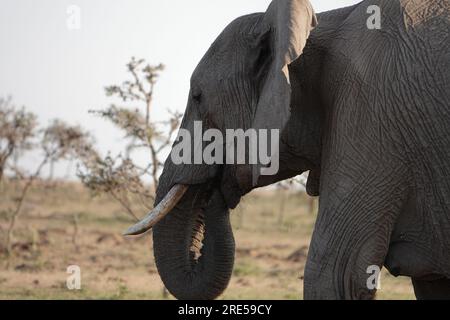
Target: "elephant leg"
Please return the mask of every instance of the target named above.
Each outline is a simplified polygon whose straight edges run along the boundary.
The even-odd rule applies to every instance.
[[[373,284],[373,278],[374,270],[380,270],[382,266],[389,247],[390,237],[407,194],[406,185],[402,181],[400,169],[398,177],[394,173],[380,172],[367,173],[356,179],[350,179],[348,175],[324,177],[319,206],[319,214],[316,224],[310,248],[305,272],[304,299],[373,299],[376,293],[376,288]]]
[[[450,300],[450,279],[444,278],[429,281],[427,280],[419,280],[413,278],[412,281],[416,298],[420,300]]]

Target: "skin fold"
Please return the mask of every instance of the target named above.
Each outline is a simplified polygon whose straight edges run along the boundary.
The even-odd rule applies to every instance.
[[[310,171],[307,190],[310,195],[320,196],[319,212],[309,252],[304,279],[304,299],[372,299],[377,291],[367,288],[368,266],[385,266],[394,275],[411,276],[417,298],[450,298],[450,4],[447,0],[378,0],[364,1],[354,6],[315,15],[308,0],[274,0],[266,12],[241,17],[231,23],[213,44],[194,72],[186,111],[181,127],[192,131],[194,121],[202,121],[205,128],[229,129],[276,128],[281,129],[280,170],[277,175],[253,177],[254,167],[247,165],[175,165],[168,157],[157,192],[157,204],[176,183],[192,186],[173,211],[154,227],[153,238],[156,263],[163,281],[170,292],[180,299],[214,299],[225,290],[232,273],[234,254],[234,241],[228,214],[248,191]],[[366,23],[369,16],[366,8],[375,4],[381,8],[381,29],[368,30]]]

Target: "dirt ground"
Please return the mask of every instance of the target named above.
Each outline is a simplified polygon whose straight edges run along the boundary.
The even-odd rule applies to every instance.
[[[165,294],[153,260],[151,236],[130,239],[122,238],[121,233],[133,222],[114,201],[106,197],[93,198],[83,187],[75,183],[59,183],[51,186],[41,184],[33,189],[21,212],[15,233],[12,255],[8,257],[2,249],[8,224],[8,210],[14,198],[14,187],[7,185],[0,186],[0,299],[173,299]],[[304,265],[315,219],[315,209],[311,210],[311,203],[305,195],[279,191],[258,191],[248,196],[231,215],[237,248],[234,272],[230,285],[221,299],[302,299]],[[378,292],[377,299],[414,299],[409,278],[395,278],[383,270],[381,288]],[[81,290],[69,290],[66,285],[67,269],[71,265],[78,265],[81,271]]]

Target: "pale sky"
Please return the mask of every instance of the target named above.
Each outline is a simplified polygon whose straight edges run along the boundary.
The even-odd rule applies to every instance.
[[[163,63],[167,66],[157,85],[154,99],[155,118],[162,119],[165,114],[157,111],[169,108],[184,111],[189,88],[189,80],[192,72],[210,45],[228,23],[238,17],[249,13],[265,11],[271,0],[81,0],[1,0],[0,19],[0,96],[11,95],[17,105],[23,105],[38,114],[41,124],[47,124],[51,119],[58,118],[74,124],[80,124],[93,133],[103,150],[120,150],[121,135],[115,128],[90,114],[87,110],[107,107],[110,101],[105,97],[103,88],[107,85],[120,83],[127,78],[125,67],[131,56],[147,59],[151,64]],[[310,0],[317,13],[358,3],[361,0]],[[69,31],[67,24],[69,5],[77,5],[81,10],[81,29]]]

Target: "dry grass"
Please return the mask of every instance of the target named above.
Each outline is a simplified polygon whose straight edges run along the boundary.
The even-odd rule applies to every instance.
[[[107,198],[92,199],[87,191],[78,184],[62,183],[52,187],[41,185],[34,187],[23,208],[16,234],[13,254],[8,261],[4,255],[0,256],[0,299],[164,299],[162,287],[153,259],[151,237],[128,239],[121,237],[121,232],[133,222],[114,202]],[[222,298],[227,299],[298,299],[302,297],[303,275],[307,251],[316,215],[309,212],[305,195],[288,194],[284,191],[252,193],[231,215],[237,244],[236,262],[232,282]],[[382,286],[377,299],[414,299],[409,279],[392,277],[383,271]],[[7,222],[7,210],[14,192],[13,185],[0,186],[0,238],[2,242]],[[66,287],[66,268],[73,264],[81,266],[82,276],[82,290],[69,291]],[[287,199],[283,214],[280,220],[281,199]]]

